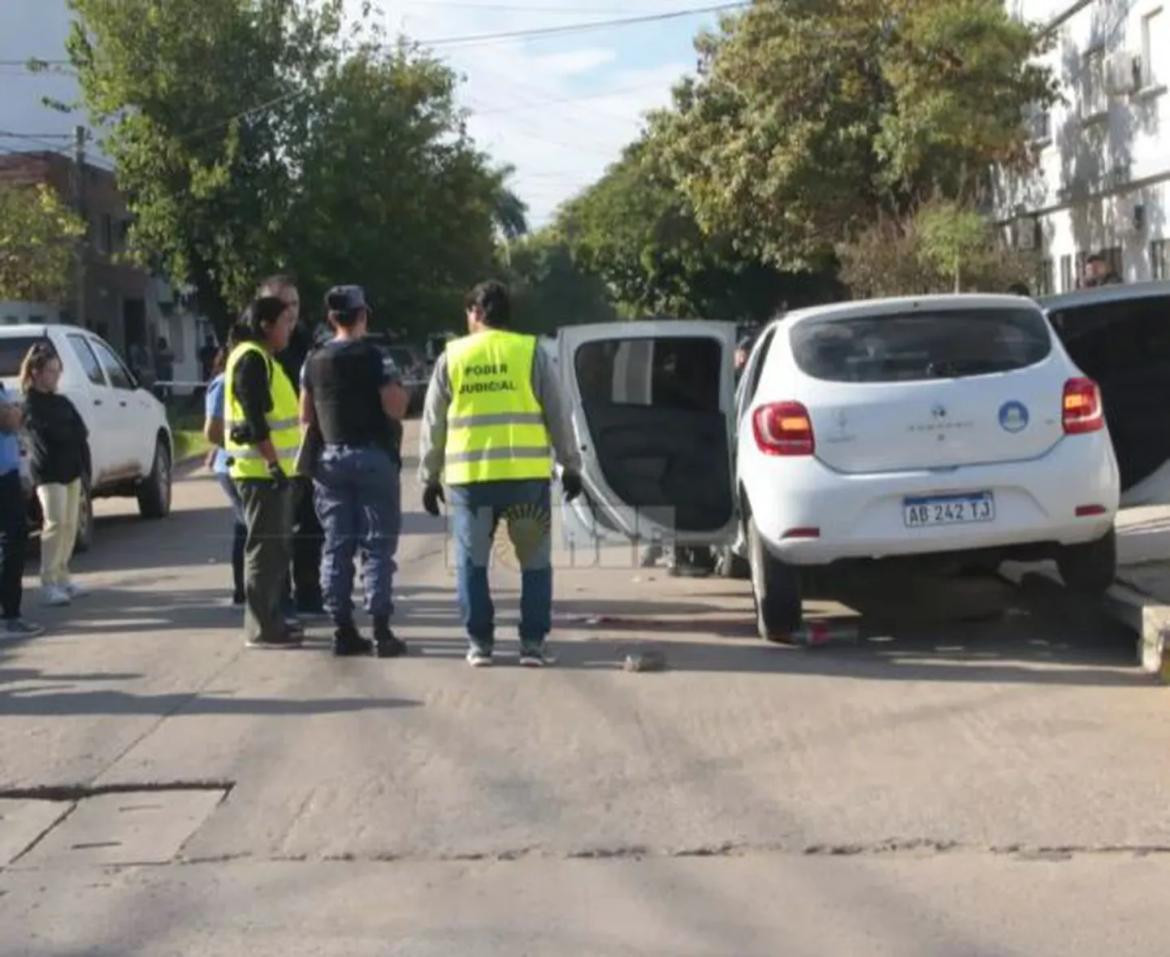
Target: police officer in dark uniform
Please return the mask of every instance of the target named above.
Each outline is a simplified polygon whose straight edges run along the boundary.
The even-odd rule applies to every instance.
[[[406,653],[406,646],[390,629],[394,559],[401,527],[400,460],[401,422],[410,399],[393,366],[374,345],[364,339],[371,314],[361,286],[336,286],[326,297],[328,318],[336,337],[310,355],[304,366],[301,400],[301,422],[307,431],[318,430],[323,448],[312,468],[316,511],[325,532],[321,584],[326,608],[335,623],[334,654],[341,656],[377,653],[378,657],[394,657]],[[373,620],[373,642],[361,636],[354,622],[352,596],[355,552],[361,547],[366,608]]]

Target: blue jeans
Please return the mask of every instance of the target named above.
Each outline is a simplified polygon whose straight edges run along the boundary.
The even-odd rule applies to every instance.
[[[457,591],[463,623],[473,647],[490,652],[494,644],[494,610],[488,579],[488,568],[494,534],[501,519],[507,522],[508,530],[522,573],[520,640],[523,649],[541,649],[551,628],[552,583],[550,482],[542,480],[492,482],[450,486],[449,496],[452,513],[452,530],[456,548]]]
[[[337,625],[351,624],[353,619],[352,593],[355,555],[360,546],[362,560],[366,610],[376,619],[389,619],[393,612],[392,584],[396,566],[394,559],[401,528],[400,466],[386,451],[372,446],[359,447],[328,445],[323,451],[314,479],[315,507],[324,532],[321,584],[325,606]]]
[[[242,501],[238,489],[227,473],[216,473],[216,478],[231,503],[233,511],[233,534],[231,555],[234,597],[244,596],[244,561],[247,530]]]

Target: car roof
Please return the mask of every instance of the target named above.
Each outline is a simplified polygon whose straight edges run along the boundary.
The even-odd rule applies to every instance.
[[[1047,311],[1051,311],[1151,297],[1170,296],[1170,281],[1152,281],[1130,284],[1115,284],[1081,290],[1037,299],[1038,303]]]
[[[812,319],[828,319],[867,315],[874,316],[903,313],[914,310],[941,310],[965,308],[1016,308],[1025,307],[1038,308],[1034,300],[1021,296],[1006,294],[945,294],[847,301],[826,305],[816,306],[790,312],[780,321],[785,325],[802,322]]]

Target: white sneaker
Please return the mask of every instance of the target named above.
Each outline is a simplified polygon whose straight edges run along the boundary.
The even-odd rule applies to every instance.
[[[42,597],[44,604],[55,607],[66,606],[72,603],[69,593],[63,587],[54,585],[43,588],[42,593]]]
[[[70,599],[75,599],[88,596],[90,593],[89,589],[79,583],[71,581],[62,587]]]

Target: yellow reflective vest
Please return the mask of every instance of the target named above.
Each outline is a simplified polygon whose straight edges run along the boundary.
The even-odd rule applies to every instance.
[[[444,467],[446,482],[456,485],[509,480],[550,479],[552,468],[552,451],[542,408],[531,386],[537,341],[536,337],[495,329],[483,331],[448,343],[445,352],[452,397],[448,412]]]
[[[237,479],[269,479],[268,466],[256,445],[236,443],[232,439],[233,424],[245,422],[245,415],[234,388],[234,373],[239,360],[250,352],[258,352],[267,362],[269,384],[272,407],[266,416],[270,437],[285,475],[292,475],[300,440],[299,405],[296,393],[283,368],[257,343],[247,342],[239,345],[230,354],[225,370],[225,410],[224,433],[225,450],[231,461],[230,476]]]

